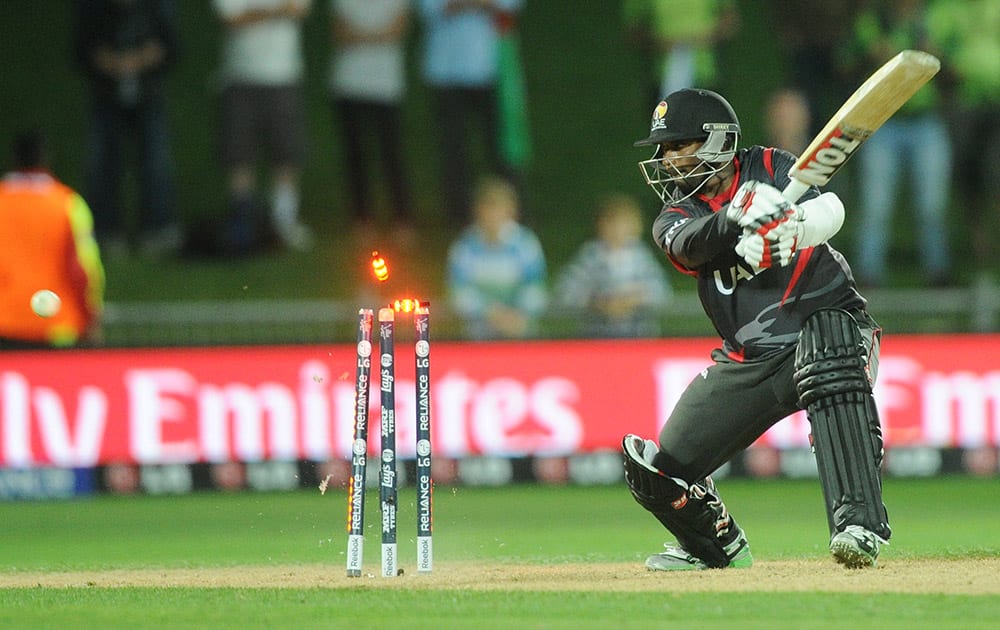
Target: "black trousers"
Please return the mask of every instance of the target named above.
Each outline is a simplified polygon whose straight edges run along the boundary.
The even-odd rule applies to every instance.
[[[494,86],[477,88],[433,88],[433,100],[435,121],[440,134],[442,183],[445,208],[448,218],[463,222],[469,218],[475,179],[488,173],[506,178],[522,193],[518,174],[503,161],[500,148],[497,96]],[[474,155],[476,146],[483,149],[480,155]]]
[[[402,155],[401,114],[399,104],[340,98],[333,100],[333,108],[338,118],[343,136],[343,152],[354,219],[365,220],[373,218],[374,204],[371,181],[375,179],[380,187],[384,186],[388,190],[393,218],[409,221],[413,219],[413,213],[410,186],[410,173],[405,167]],[[371,142],[378,146],[367,146]]]
[[[705,477],[748,447],[773,425],[800,409],[794,378],[795,345],[779,354],[761,361],[741,363],[731,360],[722,350],[714,350],[712,357],[715,363],[695,377],[682,394],[659,435],[660,452],[656,461],[658,467],[671,475],[692,483]],[[867,371],[873,384],[877,375],[880,329],[875,321],[862,312],[855,314],[866,346]]]

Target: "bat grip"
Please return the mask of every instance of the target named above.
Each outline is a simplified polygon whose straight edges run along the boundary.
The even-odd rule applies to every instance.
[[[782,192],[783,197],[790,203],[795,203],[810,187],[810,185],[793,177],[790,182]]]

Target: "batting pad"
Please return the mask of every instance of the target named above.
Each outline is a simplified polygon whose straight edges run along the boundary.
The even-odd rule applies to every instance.
[[[742,550],[742,546],[727,555],[726,548],[740,538],[741,530],[729,514],[710,478],[689,485],[682,480],[670,477],[655,469],[645,458],[643,452],[644,441],[636,436],[628,434],[623,441],[624,462],[626,482],[635,500],[655,517],[676,539],[678,543],[685,551],[701,560],[709,567],[720,568],[728,566],[731,559]]]
[[[866,349],[856,322],[846,310],[824,309],[809,316],[801,332],[795,360],[795,381],[800,399],[807,411],[812,428],[811,439],[826,504],[831,534],[841,531],[848,525],[860,525],[888,541],[891,534],[886,509],[882,501],[880,466],[883,452],[883,443],[877,411],[865,369]]]

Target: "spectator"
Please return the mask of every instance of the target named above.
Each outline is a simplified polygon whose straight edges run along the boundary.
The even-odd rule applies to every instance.
[[[373,235],[374,199],[369,179],[375,172],[374,165],[377,161],[366,152],[366,142],[377,138],[381,161],[380,182],[384,182],[391,202],[396,229],[401,241],[410,243],[414,239],[413,213],[408,169],[403,165],[401,127],[402,106],[405,93],[405,40],[410,24],[409,0],[331,0],[331,27],[334,49],[331,60],[329,85],[333,108],[343,134],[343,154],[350,192],[353,218],[362,236],[360,240],[368,243]]]
[[[449,249],[447,267],[447,283],[452,307],[464,322],[467,337],[474,340],[524,338],[537,334],[538,319],[547,305],[546,265],[542,247],[535,233],[518,222],[518,200],[516,190],[510,182],[494,177],[487,177],[480,183],[475,195],[473,211],[473,223],[463,231]]]
[[[440,134],[442,181],[445,211],[451,221],[465,221],[467,209],[471,207],[473,171],[469,166],[484,162],[483,170],[501,174],[518,188],[518,196],[524,199],[518,169],[503,159],[499,134],[498,100],[499,40],[502,27],[510,27],[522,4],[522,0],[418,0],[424,28],[423,57],[423,77],[430,90],[435,124]],[[480,130],[486,153],[482,161],[473,159],[471,148],[474,144],[476,126]]]
[[[718,45],[733,35],[739,24],[739,14],[734,0],[624,0],[624,22],[630,40],[649,56],[645,67],[653,69],[655,74],[651,77],[649,99],[654,102],[679,89],[696,86],[703,87],[717,86],[719,81],[716,58]]]
[[[996,259],[998,253],[994,244],[1000,229],[1000,162],[996,158],[1000,153],[1000,127],[996,124],[1000,116],[1000,0],[935,0],[930,6],[929,22],[942,49],[943,76],[935,80],[949,86],[946,112],[955,150],[953,190],[970,217],[973,260],[981,275]]]
[[[123,144],[136,143],[141,210],[136,218],[140,254],[155,256],[171,253],[181,247],[183,235],[176,216],[175,187],[167,113],[166,73],[177,57],[175,6],[172,0],[76,0],[75,50],[77,59],[88,79],[91,99],[91,118],[85,167],[85,194],[93,206],[97,237],[109,254],[126,253],[130,247],[129,224],[121,205]]]
[[[902,169],[908,167],[910,175],[910,204],[918,230],[918,244],[925,282],[933,286],[950,284],[950,261],[946,214],[951,172],[951,144],[941,112],[941,104],[937,86],[931,81],[874,133],[860,153],[859,192],[863,212],[859,217],[857,237],[858,279],[863,286],[880,286],[886,282],[888,252],[894,230],[890,225]],[[921,0],[893,0],[861,12],[854,24],[855,39],[851,50],[846,51],[860,75],[866,75],[901,50],[911,48],[934,52],[934,47],[929,37],[925,2]]]
[[[13,148],[13,169],[0,180],[0,283],[0,349],[63,347],[99,341],[100,319],[103,307],[104,273],[97,242],[93,233],[93,217],[84,199],[48,172],[45,146],[41,134],[33,131],[18,135]],[[50,312],[34,311],[33,296],[41,290],[53,291],[59,299]]]
[[[766,128],[769,145],[783,149],[797,155],[801,154],[813,136],[810,132],[811,120],[809,103],[802,92],[793,88],[780,88],[772,93],[766,104]]]
[[[300,171],[306,148],[304,104],[301,91],[304,68],[302,44],[302,21],[311,8],[311,0],[213,0],[214,7],[225,28],[222,68],[221,127],[222,159],[227,170],[231,214],[223,234],[224,249],[236,253],[248,253],[263,242],[266,223],[264,215],[270,214],[270,226],[282,245],[294,250],[307,251],[314,245],[312,233],[300,220]],[[261,149],[265,149],[273,174],[268,211],[264,211],[258,197],[256,176]]]
[[[672,295],[665,271],[645,241],[641,211],[636,200],[628,195],[617,194],[607,197],[599,206],[596,221],[596,238],[584,243],[559,276],[556,287],[557,302],[562,306],[580,311],[583,317],[585,335],[593,337],[651,337],[659,334],[658,311],[667,305]]]
[[[851,39],[852,21],[866,0],[771,0],[766,4],[769,9],[765,18],[776,30],[788,76],[784,88],[789,92],[797,93],[797,98],[803,99],[808,103],[809,125],[805,135],[810,139],[819,132],[826,121],[856,87],[845,75],[838,57],[844,41]],[[775,104],[779,106],[792,104],[786,99]],[[781,131],[777,137],[788,137],[788,132]]]
[[[812,138],[816,136],[829,118],[858,86],[848,77],[838,57],[845,41],[851,38],[853,20],[865,0],[769,0],[764,17],[777,33],[780,56],[787,73],[780,87],[773,91],[766,105],[765,114],[768,144],[799,155]],[[827,185],[826,190],[837,193],[844,199],[853,199],[852,162]]]

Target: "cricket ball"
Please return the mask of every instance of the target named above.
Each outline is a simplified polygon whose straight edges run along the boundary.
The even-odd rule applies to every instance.
[[[37,315],[44,318],[52,317],[58,313],[61,307],[61,300],[57,294],[50,290],[44,289],[38,291],[32,295],[30,302],[32,311]]]

